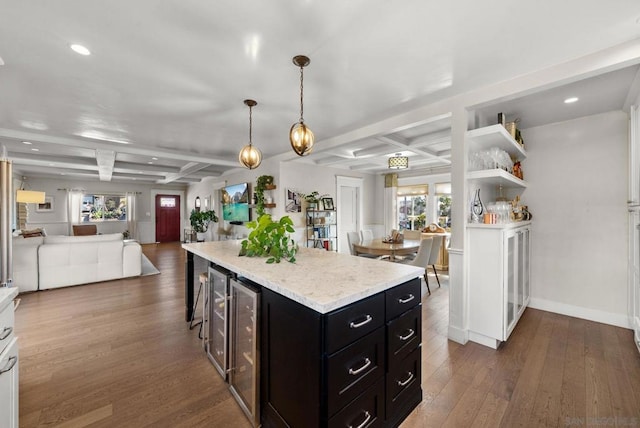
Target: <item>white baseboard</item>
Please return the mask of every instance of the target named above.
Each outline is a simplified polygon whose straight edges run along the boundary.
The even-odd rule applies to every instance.
[[[453,341],[459,343],[463,345],[467,343],[468,339],[468,331],[456,327],[449,324],[448,329],[448,338]]]
[[[537,309],[588,320],[625,328],[632,329],[629,318],[626,314],[613,313],[566,304],[532,297],[528,306]]]

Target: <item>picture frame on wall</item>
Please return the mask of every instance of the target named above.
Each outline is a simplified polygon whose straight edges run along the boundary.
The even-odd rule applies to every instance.
[[[292,189],[287,188],[285,191],[285,212],[301,212],[301,206],[300,193]]]
[[[54,210],[54,198],[51,196],[46,196],[44,201],[45,202],[36,204],[36,206],[35,211],[40,213],[53,212]]]
[[[333,210],[335,209],[333,201],[334,200],[330,197],[326,197],[321,199],[323,204],[324,210]]]

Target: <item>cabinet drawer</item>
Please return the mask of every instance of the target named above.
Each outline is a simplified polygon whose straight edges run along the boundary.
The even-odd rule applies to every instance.
[[[384,416],[384,383],[382,378],[369,389],[368,389],[347,406],[330,419],[328,425],[329,428],[342,428],[346,427],[361,428],[374,428],[383,426]]]
[[[399,361],[403,359],[421,343],[421,312],[422,306],[418,305],[387,324],[388,353],[387,356],[388,365],[390,369]]]
[[[328,354],[332,354],[347,345],[373,331],[384,324],[384,309],[385,311],[384,293],[380,293],[369,298],[329,313],[326,318],[326,325],[325,334]]]
[[[328,392],[327,400],[329,416],[335,413],[355,398],[384,374],[385,360],[385,349],[384,326],[380,328],[351,345],[328,357],[327,366]]]
[[[420,303],[421,299],[421,286],[419,278],[415,278],[385,292],[386,300],[386,320],[389,321],[411,308]]]
[[[420,387],[422,372],[420,361],[422,357],[422,348],[417,348],[403,360],[398,362],[395,366],[389,368],[386,379],[387,385],[387,395],[386,399],[387,403],[386,410],[387,419],[392,419],[413,403],[421,401],[421,391]]]
[[[0,353],[5,349],[14,337],[14,307],[13,302],[9,302],[11,303],[7,305],[0,311]]]

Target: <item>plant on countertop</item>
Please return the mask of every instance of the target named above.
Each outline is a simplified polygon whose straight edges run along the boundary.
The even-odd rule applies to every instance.
[[[258,257],[268,257],[265,263],[279,263],[283,258],[292,263],[296,263],[295,255],[298,249],[298,245],[291,239],[289,234],[294,232],[293,221],[287,216],[283,216],[278,221],[274,221],[270,214],[265,214],[259,217],[257,221],[251,221],[246,223],[246,227],[251,231],[246,239],[242,241],[242,247],[239,256]]]
[[[256,185],[254,193],[256,200],[256,212],[259,219],[264,213],[264,192],[268,187],[273,185],[273,176],[267,175],[262,175],[257,178]]]
[[[210,222],[218,222],[218,218],[214,210],[200,210],[192,209],[190,216],[190,222],[191,226],[196,233],[203,233],[208,230],[208,226]]]

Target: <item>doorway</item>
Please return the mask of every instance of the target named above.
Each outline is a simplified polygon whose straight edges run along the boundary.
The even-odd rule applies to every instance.
[[[350,250],[347,238],[347,232],[358,232],[362,227],[362,202],[363,182],[362,178],[347,177],[337,176],[337,199],[338,203],[336,207],[337,213],[338,235],[338,252],[342,253],[349,254]]]
[[[160,243],[165,242],[173,242],[180,241],[180,195],[169,195],[159,194],[155,196],[155,202],[156,236],[155,241]]]

